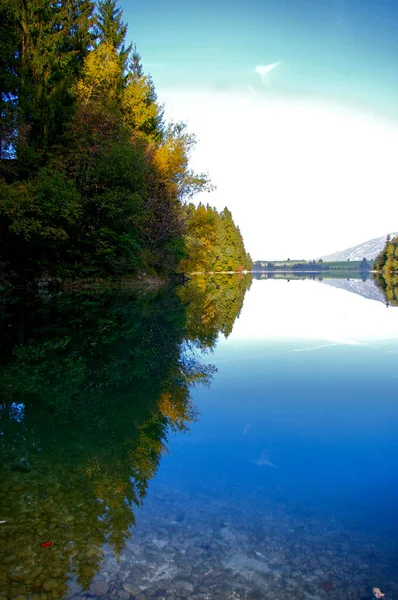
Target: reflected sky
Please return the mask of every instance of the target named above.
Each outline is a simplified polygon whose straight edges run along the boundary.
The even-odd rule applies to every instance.
[[[293,511],[300,510],[304,503],[311,503],[316,512],[334,515],[343,522],[390,535],[396,531],[398,440],[398,384],[397,365],[398,343],[398,312],[381,303],[314,281],[286,281],[264,280],[254,282],[245,299],[244,307],[230,337],[220,341],[212,359],[219,370],[210,389],[196,390],[194,396],[201,416],[188,437],[182,436],[170,445],[171,456],[165,458],[159,481],[173,481],[184,488],[211,487],[214,496],[226,497],[237,493],[241,499],[253,494],[260,506],[265,499],[290,503]]]
[[[317,340],[324,342],[342,344],[362,344],[377,340],[398,339],[398,313],[379,302],[368,299],[341,289],[337,289],[317,281],[282,281],[278,280],[258,281],[254,280],[250,294],[247,294],[241,315],[235,325],[232,336],[233,340],[253,340],[277,338],[278,339]]]

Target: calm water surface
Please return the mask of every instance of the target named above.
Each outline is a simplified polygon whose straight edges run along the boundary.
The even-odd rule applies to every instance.
[[[195,293],[150,301],[105,296],[98,305],[89,297],[53,309],[54,299],[41,308],[39,326],[25,324],[18,343],[4,359],[3,380],[10,396],[2,406],[2,474],[0,532],[2,536],[0,598],[132,598],[275,599],[371,599],[373,586],[379,587],[389,600],[398,599],[398,308],[388,307],[372,282],[255,280],[245,295],[229,285]],[[21,329],[10,308],[7,318],[18,333]],[[229,315],[228,306],[234,304],[236,313]]]

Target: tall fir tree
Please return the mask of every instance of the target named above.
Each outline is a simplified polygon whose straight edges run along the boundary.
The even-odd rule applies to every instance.
[[[91,18],[94,7],[92,0],[64,0],[59,3],[54,3],[49,0],[18,0],[18,16],[20,33],[18,101],[19,111],[19,125],[29,129],[29,149],[41,163],[44,161],[51,147],[58,142],[72,113],[73,99],[71,92],[74,81],[79,74],[84,60],[94,40],[90,31],[92,23]],[[23,159],[29,160],[24,152]]]
[[[116,0],[99,0],[97,6],[97,10],[95,22],[95,28],[97,39],[99,43],[107,43],[115,49],[117,54],[122,74],[125,72],[129,56],[132,49],[132,45],[126,46],[127,25],[122,21],[123,12],[121,8],[118,8]]]
[[[0,159],[6,159],[11,157],[14,153],[14,149],[17,131],[17,94],[18,78],[17,74],[18,62],[18,52],[20,32],[18,28],[17,13],[15,2],[12,0],[3,0],[0,4],[0,117]]]

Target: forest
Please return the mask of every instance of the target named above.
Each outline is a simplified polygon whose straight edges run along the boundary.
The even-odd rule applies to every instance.
[[[57,2],[50,0],[1,0],[0,12],[0,285],[9,286],[22,281],[58,281],[96,277],[117,278],[129,274],[167,276],[195,271],[237,271],[251,268],[251,260],[244,247],[242,236],[227,208],[220,212],[208,206],[191,204],[194,194],[213,189],[207,175],[193,172],[188,163],[196,140],[183,122],[169,122],[158,99],[153,80],[143,69],[141,58],[135,45],[127,43],[127,26],[116,0],[64,0]]]
[[[389,235],[383,250],[376,259],[374,267],[377,272],[375,279],[377,285],[385,294],[387,303],[397,307],[398,303],[398,237],[393,238],[391,239]]]

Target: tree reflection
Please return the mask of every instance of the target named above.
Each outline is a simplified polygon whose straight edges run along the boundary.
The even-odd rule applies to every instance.
[[[156,473],[170,433],[186,431],[197,415],[190,392],[195,383],[209,384],[215,368],[199,360],[201,348],[213,348],[220,332],[228,334],[241,307],[246,287],[244,278],[230,278],[214,283],[198,280],[172,294],[140,298],[121,292],[62,294],[56,297],[29,298],[12,302],[3,300],[0,321],[0,461],[0,520],[8,521],[0,527],[0,598],[22,595],[44,599],[65,597],[71,572],[85,590],[101,566],[104,545],[108,543],[118,558],[135,524],[134,511],[143,503],[150,481]]]
[[[377,286],[384,294],[387,306],[398,306],[398,274],[393,273],[384,271],[374,275],[374,279]]]
[[[191,280],[186,286],[179,288],[178,295],[187,306],[187,312],[186,331],[188,339],[204,348],[213,348],[220,332],[226,337],[231,333],[235,319],[239,316],[242,307],[245,294],[252,284],[252,275],[239,275],[217,275],[213,277],[198,276]]]

